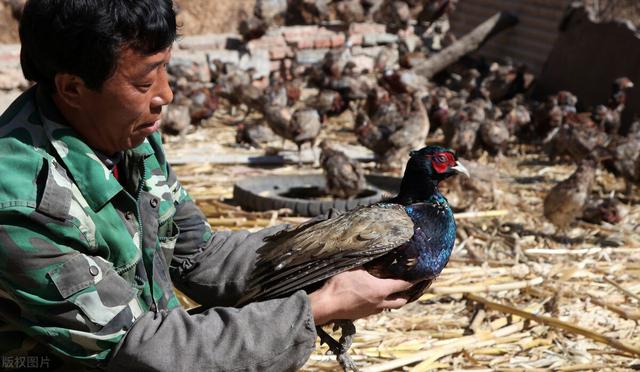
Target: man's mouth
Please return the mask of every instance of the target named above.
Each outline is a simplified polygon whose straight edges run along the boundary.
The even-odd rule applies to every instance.
[[[159,119],[154,121],[142,123],[139,127],[140,129],[147,130],[155,131],[159,129],[160,128],[161,120]]]
[[[142,127],[149,127],[154,126],[160,122],[160,119],[157,120],[143,123],[141,126]]]

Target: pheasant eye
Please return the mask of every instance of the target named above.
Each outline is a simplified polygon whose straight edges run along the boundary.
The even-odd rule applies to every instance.
[[[437,161],[443,163],[447,161],[447,157],[443,155],[440,155],[436,157]]]

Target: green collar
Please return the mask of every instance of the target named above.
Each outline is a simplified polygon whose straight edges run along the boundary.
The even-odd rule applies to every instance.
[[[46,134],[54,149],[80,190],[90,207],[95,211],[99,210],[118,193],[122,190],[122,186],[96,154],[83,140],[75,130],[67,123],[44,88],[38,87],[36,97],[36,102]],[[146,138],[143,143],[132,150],[134,154],[146,157],[153,154],[153,149]]]

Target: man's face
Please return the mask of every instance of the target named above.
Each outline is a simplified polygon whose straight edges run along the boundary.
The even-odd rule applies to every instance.
[[[173,95],[169,86],[166,68],[171,55],[170,47],[154,55],[142,55],[127,47],[120,52],[116,71],[109,79],[105,81],[100,91],[86,90],[82,101],[83,121],[81,133],[92,147],[109,155],[135,147],[142,143],[147,136],[159,129],[162,107],[172,101]]]

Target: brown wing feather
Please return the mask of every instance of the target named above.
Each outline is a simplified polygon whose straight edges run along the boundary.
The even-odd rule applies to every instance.
[[[304,224],[290,230],[283,231],[267,239],[267,243],[258,250],[258,260],[245,296],[239,301],[242,304],[252,301],[278,297],[306,287],[322,280],[370,261],[409,240],[413,235],[413,223],[402,206],[391,204],[380,204],[354,210],[331,219]]]

